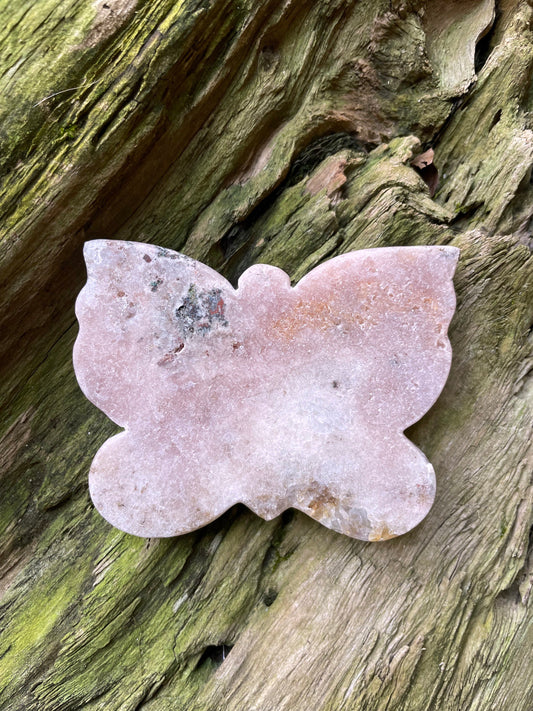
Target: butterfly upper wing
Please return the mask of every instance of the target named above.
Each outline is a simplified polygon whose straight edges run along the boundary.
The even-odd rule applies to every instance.
[[[322,318],[324,331],[334,341],[340,355],[345,351],[352,354],[354,373],[348,384],[363,413],[375,423],[385,421],[402,430],[417,421],[434,403],[446,382],[451,362],[451,347],[446,333],[455,308],[455,294],[452,280],[460,250],[452,247],[400,247],[362,250],[333,258],[313,270],[300,281],[296,288],[312,318]]]
[[[157,410],[157,404],[153,400],[165,379],[169,380],[169,389],[189,376],[180,356],[182,351],[197,339],[201,329],[224,331],[226,303],[234,298],[234,289],[221,275],[203,264],[170,250],[147,244],[107,240],[95,240],[86,243],[84,251],[88,274],[88,279],[76,302],[76,313],[80,327],[73,354],[75,371],[82,390],[89,399],[119,425],[124,426],[143,416],[146,410]]]

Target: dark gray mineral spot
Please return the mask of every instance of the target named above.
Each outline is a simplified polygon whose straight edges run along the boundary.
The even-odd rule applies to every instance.
[[[191,284],[182,304],[175,311],[179,329],[184,339],[196,334],[207,335],[215,328],[228,326],[225,314],[225,305],[221,289],[216,288],[202,291],[198,290],[195,284]]]

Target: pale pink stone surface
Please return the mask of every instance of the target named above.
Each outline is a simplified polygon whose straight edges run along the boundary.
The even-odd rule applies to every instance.
[[[84,394],[125,431],[107,440],[98,452],[90,470],[90,492],[97,509],[113,526],[143,537],[173,536],[201,527],[239,501],[267,520],[294,506],[335,531],[366,540],[381,540],[407,532],[424,518],[434,501],[435,473],[427,459],[402,433],[422,416],[436,400],[446,380],[452,357],[446,330],[456,307],[452,279],[459,253],[454,247],[405,247],[362,250],[333,258],[310,272],[293,289],[285,272],[269,265],[254,265],[241,276],[237,291],[217,272],[183,255],[148,244],[99,240],[84,245],[89,279],[75,304],[80,330],[74,349],[75,372]]]

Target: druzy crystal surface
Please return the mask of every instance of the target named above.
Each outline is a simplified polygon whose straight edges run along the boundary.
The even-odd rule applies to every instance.
[[[409,531],[427,515],[435,495],[435,472],[425,456],[402,432],[427,412],[444,386],[452,358],[446,330],[456,307],[452,279],[459,253],[454,247],[402,247],[369,249],[343,254],[316,267],[293,288],[285,271],[266,265],[254,265],[242,274],[236,290],[214,270],[181,254],[152,245],[99,239],[85,244],[88,279],[75,304],[80,330],[74,349],[75,374],[85,395],[125,431],[107,440],[95,456],[89,475],[90,494],[98,510],[114,526],[142,537],[166,537],[185,533],[208,523],[239,501],[267,520],[293,506],[335,531],[365,540],[383,540]]]

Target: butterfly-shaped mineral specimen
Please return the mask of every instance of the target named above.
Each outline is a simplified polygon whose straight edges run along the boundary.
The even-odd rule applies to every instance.
[[[334,530],[363,540],[383,540],[409,531],[427,515],[435,495],[435,474],[429,461],[402,433],[432,406],[446,381],[452,357],[446,330],[456,305],[452,279],[459,251],[451,247],[405,247],[362,250],[331,259],[311,271],[293,288],[285,271],[266,265],[255,265],[242,274],[236,290],[214,270],[183,255],[148,244],[99,240],[84,245],[89,278],[75,305],[80,328],[74,351],[74,366],[80,386],[89,399],[125,430],[104,443],[90,469],[90,493],[97,508],[112,525],[139,536],[155,537],[182,534],[208,523],[239,501],[267,520],[293,506]]]

